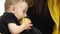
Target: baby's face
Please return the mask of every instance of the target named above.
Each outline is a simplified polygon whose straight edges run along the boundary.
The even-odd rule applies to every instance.
[[[28,5],[27,2],[23,1],[21,2],[20,2],[16,5],[15,10],[16,11],[14,11],[18,18],[19,17],[20,19],[26,17],[26,13],[28,9]]]

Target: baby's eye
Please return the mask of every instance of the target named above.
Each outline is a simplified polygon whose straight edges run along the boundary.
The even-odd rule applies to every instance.
[[[26,10],[24,10],[23,13],[26,13]]]
[[[22,12],[25,13],[25,11]]]

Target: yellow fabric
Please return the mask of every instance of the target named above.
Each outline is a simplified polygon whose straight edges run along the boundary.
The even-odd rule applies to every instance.
[[[58,4],[57,5],[58,1],[56,0],[48,0],[48,6],[51,16],[55,23],[52,34],[60,34],[59,29],[59,14],[60,8]]]

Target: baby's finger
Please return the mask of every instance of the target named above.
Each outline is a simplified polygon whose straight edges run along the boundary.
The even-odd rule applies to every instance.
[[[33,26],[33,24],[29,24],[29,26]]]

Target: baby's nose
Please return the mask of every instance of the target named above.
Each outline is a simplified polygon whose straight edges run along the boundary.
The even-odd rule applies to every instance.
[[[27,17],[27,14],[25,14],[24,17]]]

